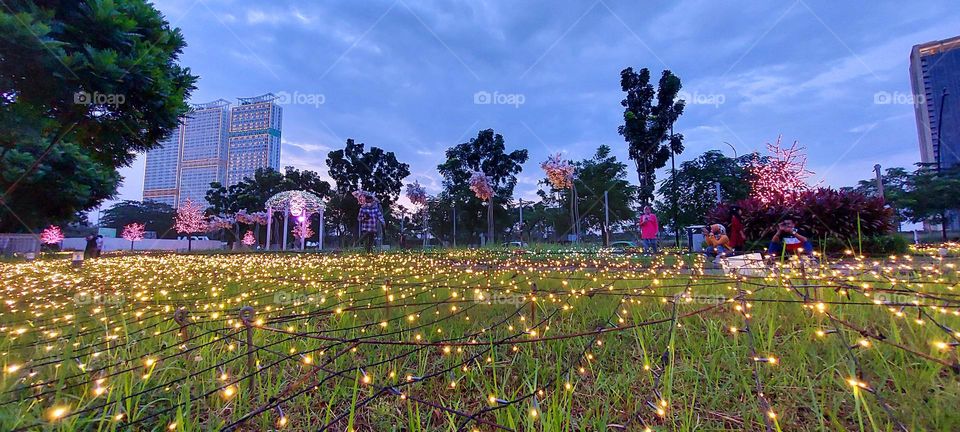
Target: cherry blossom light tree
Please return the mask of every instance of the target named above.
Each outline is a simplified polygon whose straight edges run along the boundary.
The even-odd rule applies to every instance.
[[[122,232],[121,237],[131,242],[131,251],[135,250],[134,249],[134,242],[143,240],[145,232],[145,225],[141,223],[134,222],[125,226]]]
[[[244,235],[241,241],[245,246],[252,247],[256,242],[256,240],[252,231],[251,230],[247,230]]]
[[[64,239],[64,235],[60,227],[52,225],[46,228],[42,231],[40,235],[40,239],[43,244],[51,245],[58,244]]]
[[[205,232],[207,229],[207,222],[202,209],[190,199],[188,199],[178,207],[174,227],[179,234],[185,234],[188,239],[188,251],[192,250],[192,238],[194,234]]]
[[[795,202],[802,194],[811,189],[806,181],[813,173],[806,168],[807,159],[804,148],[796,141],[788,147],[784,147],[781,142],[782,136],[778,136],[775,144],[767,143],[768,157],[764,159],[757,157],[751,163],[748,169],[751,175],[752,196],[765,204],[776,202],[791,204]]]
[[[491,184],[490,178],[482,172],[473,172],[469,181],[470,185],[470,190],[474,192],[475,196],[482,201],[487,202],[487,217],[488,221],[487,238],[488,242],[494,242],[494,238],[493,204],[492,200],[495,192]]]

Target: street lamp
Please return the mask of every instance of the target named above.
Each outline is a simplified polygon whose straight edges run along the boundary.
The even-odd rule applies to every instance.
[[[453,230],[452,241],[453,248],[456,248],[457,230],[457,220],[456,205],[456,201],[451,201]]]

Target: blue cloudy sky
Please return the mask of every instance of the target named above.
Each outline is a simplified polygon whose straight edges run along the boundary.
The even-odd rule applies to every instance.
[[[690,103],[676,127],[687,137],[683,161],[711,149],[740,154],[759,149],[782,133],[785,141],[799,140],[808,150],[810,167],[822,183],[840,187],[870,176],[873,165],[909,166],[919,160],[915,119],[909,99],[908,56],[912,45],[960,34],[960,12],[954,0],[905,2],[809,0],[722,2],[712,0],[648,1],[426,1],[402,0],[337,2],[205,0],[160,0],[156,5],[173,25],[181,28],[189,45],[181,61],[200,77],[192,102],[283,92],[300,101],[284,106],[282,164],[326,172],[324,156],[350,138],[396,152],[401,160],[411,164],[412,176],[434,193],[440,188],[436,169],[446,148],[475,136],[479,129],[492,128],[504,135],[508,148],[527,148],[531,154],[518,184],[517,196],[532,197],[542,173],[538,165],[549,153],[561,151],[576,159],[589,156],[599,144],[608,144],[625,160],[625,144],[616,131],[622,117],[619,71],[628,66],[649,68],[657,75],[666,67],[681,77]],[[141,199],[143,157],[126,170],[120,199]],[[488,93],[496,103],[474,103]]]

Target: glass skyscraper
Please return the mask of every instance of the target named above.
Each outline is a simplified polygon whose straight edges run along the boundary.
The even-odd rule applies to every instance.
[[[247,177],[252,177],[257,169],[268,167],[279,170],[282,115],[282,109],[276,102],[276,96],[270,93],[259,96],[239,99],[239,106],[232,107],[228,143],[226,185],[232,185],[241,181]]]
[[[178,203],[182,203],[189,199],[203,206],[207,205],[205,197],[211,182],[222,182],[226,166],[226,148],[225,144],[229,123],[230,105],[228,101],[222,99],[208,103],[195,105],[182,121],[183,137],[181,144]]]
[[[178,201],[178,182],[180,147],[182,128],[178,127],[167,139],[161,142],[159,146],[147,152],[146,157],[143,191],[144,200],[149,200],[164,203],[176,208]]]
[[[960,163],[960,36],[948,39],[921,44],[913,47],[910,59],[910,70],[919,140],[921,161],[935,167],[950,168]],[[948,212],[948,228],[954,229],[960,228],[957,212]]]
[[[269,167],[279,170],[281,116],[282,110],[274,101],[274,95],[268,94],[260,97],[239,99],[241,105],[231,108],[230,102],[222,99],[207,103],[193,105],[190,111],[182,117],[179,128],[158,147],[147,152],[143,193],[144,199],[166,203],[175,207],[189,199],[204,207],[208,205],[205,198],[211,182],[219,182],[226,185],[234,184],[252,175],[257,169]]]
[[[941,164],[944,168],[953,166],[960,162],[960,36],[945,40],[930,42],[914,46],[912,50],[910,68],[922,162],[933,164]]]

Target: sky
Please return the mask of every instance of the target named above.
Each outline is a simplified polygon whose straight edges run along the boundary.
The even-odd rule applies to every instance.
[[[686,150],[677,161],[689,160],[708,150],[719,150],[730,156],[762,150],[781,135],[786,143],[797,141],[806,149],[813,182],[840,188],[872,176],[873,165],[910,167],[920,159],[908,70],[910,48],[917,44],[960,34],[960,12],[954,0],[842,2],[830,0],[719,2],[713,0],[645,1],[594,0],[578,1],[425,1],[403,0],[340,2],[205,0],[161,0],[154,4],[184,34],[187,44],[179,62],[200,77],[190,102],[196,103],[273,93],[284,96],[281,163],[326,174],[325,157],[330,150],[342,148],[347,138],[395,152],[399,160],[411,164],[410,182],[417,180],[431,193],[439,192],[441,180],[436,168],[443,160],[444,150],[490,128],[503,135],[508,149],[527,148],[530,157],[519,176],[515,197],[532,199],[543,172],[538,165],[553,152],[575,160],[590,157],[600,144],[609,144],[620,159],[627,162],[625,141],[616,131],[623,118],[619,73],[624,67],[649,68],[655,79],[667,68],[682,79],[687,108],[675,129],[684,134]],[[143,157],[120,172],[125,177],[117,199],[142,199]],[[630,178],[636,183],[636,173],[630,163]]]

